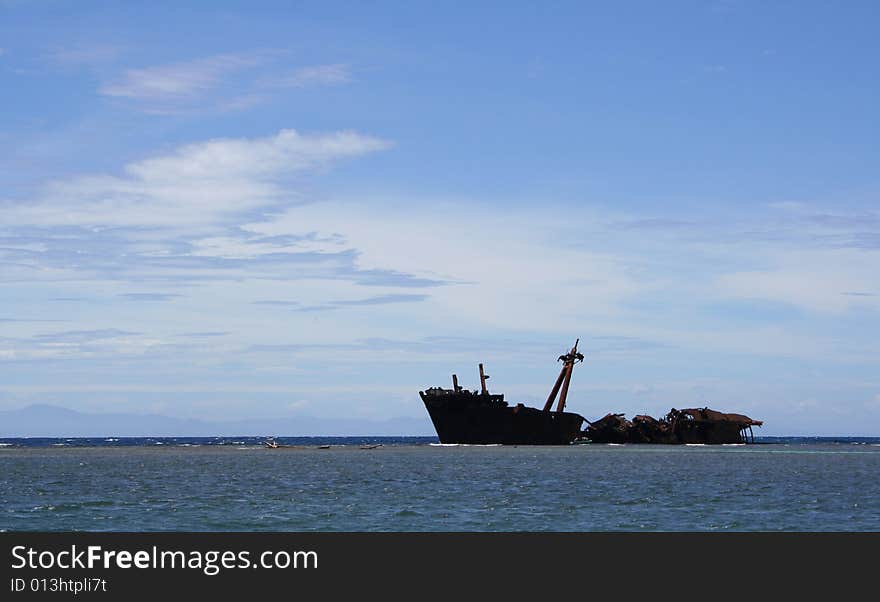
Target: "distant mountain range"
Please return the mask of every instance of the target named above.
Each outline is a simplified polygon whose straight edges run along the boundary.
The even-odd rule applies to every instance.
[[[221,421],[185,419],[153,414],[87,413],[50,405],[36,404],[21,409],[0,411],[0,437],[129,437],[275,436],[432,436],[435,432],[427,416],[423,418],[400,417],[379,421],[375,420],[344,418],[320,418],[303,416]]]

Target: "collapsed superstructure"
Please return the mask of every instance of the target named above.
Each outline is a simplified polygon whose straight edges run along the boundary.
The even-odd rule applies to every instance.
[[[610,413],[595,422],[588,422],[588,426],[583,432],[583,438],[596,443],[646,443],[669,444],[737,444],[754,442],[753,426],[762,426],[763,422],[741,414],[721,412],[704,407],[678,410],[674,408],[663,418],[657,419],[647,415],[637,415],[631,421],[626,419],[624,414]]]

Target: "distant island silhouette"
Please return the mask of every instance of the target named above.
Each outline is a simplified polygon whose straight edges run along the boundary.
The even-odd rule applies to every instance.
[[[378,420],[343,418],[325,418],[302,416],[238,420],[200,420],[179,418],[155,414],[113,413],[88,413],[48,404],[35,404],[20,409],[0,410],[0,437],[10,438],[25,437],[200,437],[223,436],[425,436],[435,435],[433,428],[427,417],[422,418],[402,417]]]

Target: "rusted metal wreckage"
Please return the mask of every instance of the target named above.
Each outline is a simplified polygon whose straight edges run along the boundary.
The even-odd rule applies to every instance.
[[[592,423],[579,414],[564,411],[574,366],[585,358],[578,350],[579,339],[569,352],[558,357],[564,364],[542,410],[520,404],[510,407],[502,394],[490,394],[485,381],[490,377],[484,373],[483,363],[479,365],[481,391],[469,391],[460,386],[456,375],[452,375],[453,388],[431,387],[419,393],[431,418],[441,443],[538,445],[568,444],[574,442],[680,444],[736,444],[754,442],[753,426],[762,426],[762,422],[741,414],[723,413],[708,408],[672,409],[665,417],[658,419],[645,415],[637,415],[630,421],[622,414],[610,413]],[[551,408],[559,395],[555,411]],[[584,422],[588,428],[580,430]]]
[[[741,414],[724,413],[704,407],[678,410],[674,408],[664,417],[659,420],[648,415],[637,415],[631,421],[626,419],[624,414],[616,414],[610,413],[595,422],[588,422],[588,426],[583,433],[583,438],[595,443],[646,443],[669,444],[734,444],[754,442],[753,426],[762,426],[763,422]]]

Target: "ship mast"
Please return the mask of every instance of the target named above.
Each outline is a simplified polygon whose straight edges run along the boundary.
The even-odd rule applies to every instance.
[[[563,361],[563,366],[559,375],[542,410],[549,412],[558,393],[559,395],[559,400],[556,408],[556,412],[560,413],[564,411],[566,401],[574,364],[584,360],[584,355],[576,351],[580,340],[577,339],[575,345],[567,354],[559,356],[558,361]]]

